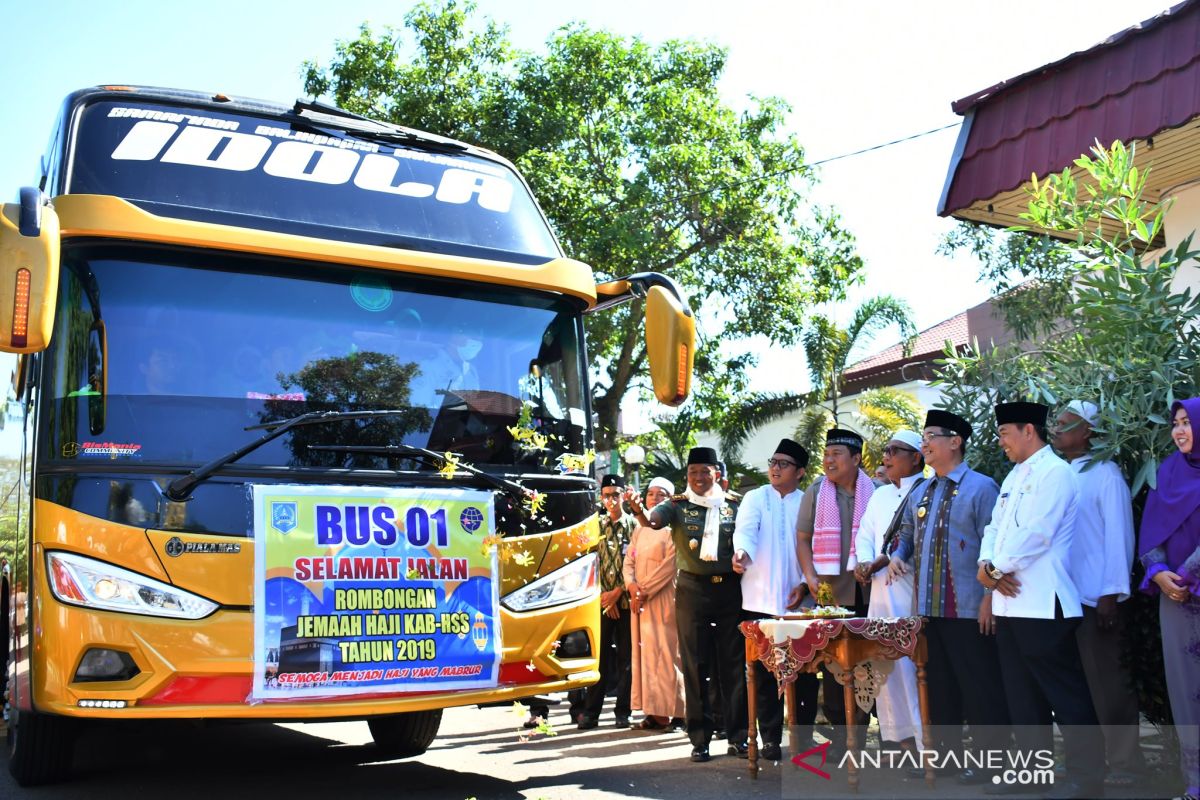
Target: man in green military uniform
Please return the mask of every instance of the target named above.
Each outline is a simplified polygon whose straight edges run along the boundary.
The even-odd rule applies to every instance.
[[[687,464],[688,491],[656,506],[647,517],[636,492],[627,492],[627,497],[639,523],[658,530],[670,525],[677,563],[676,616],[684,677],[687,732],[693,746],[692,761],[709,761],[709,744],[714,731],[714,709],[706,690],[709,680],[719,676],[724,694],[724,714],[730,754],[746,757],[747,717],[744,658],[744,640],[738,628],[742,603],[739,574],[732,570],[733,540],[737,505],[721,489],[717,453],[711,448],[697,447],[690,451]]]

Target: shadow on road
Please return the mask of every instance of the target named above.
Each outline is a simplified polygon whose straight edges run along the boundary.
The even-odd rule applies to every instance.
[[[109,724],[81,732],[72,781],[35,790],[38,799],[87,797],[91,800],[124,800],[141,795],[164,794],[171,800],[195,798],[231,800],[289,797],[454,797],[523,798],[522,793],[511,783],[493,775],[458,772],[431,766],[416,760],[382,761],[373,744],[351,745],[274,725],[154,721],[150,723]]]

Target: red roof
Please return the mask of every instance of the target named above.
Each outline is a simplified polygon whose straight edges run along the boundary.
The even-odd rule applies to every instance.
[[[995,308],[990,299],[920,332],[914,341],[909,355],[905,356],[902,344],[897,344],[848,366],[841,379],[848,390],[857,391],[874,386],[893,385],[917,378],[928,379],[932,376],[932,362],[943,355],[947,341],[956,349],[964,348],[976,339],[982,346],[1006,344],[1012,340],[1012,334]]]
[[[1125,30],[1093,47],[966,97],[952,104],[954,111],[965,116],[938,211],[942,217],[1020,186],[1033,174],[1043,176],[1072,165],[1082,152],[1087,154],[1097,139],[1104,144],[1148,138],[1164,130],[1180,126],[1200,115],[1200,0],[1188,0],[1155,17]]]
[[[939,355],[945,350],[945,344],[948,340],[956,347],[969,344],[968,312],[964,311],[918,334],[909,356],[905,358],[902,344],[897,344],[849,366],[844,373],[845,380],[878,367],[894,365],[908,359],[922,360],[922,356]]]

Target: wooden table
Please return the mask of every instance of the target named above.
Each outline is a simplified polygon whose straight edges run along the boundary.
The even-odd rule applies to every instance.
[[[923,617],[895,618],[801,619],[794,617],[748,621],[740,624],[746,640],[746,674],[749,715],[748,740],[749,767],[753,778],[757,778],[758,769],[756,680],[753,663],[760,660],[777,680],[785,696],[790,754],[797,756],[797,745],[791,733],[796,724],[795,679],[801,673],[816,673],[823,665],[838,670],[837,681],[843,684],[846,713],[846,748],[848,753],[858,752],[859,742],[854,720],[855,696],[855,668],[868,662],[910,657],[915,664],[924,748],[932,751],[933,744],[926,679],[927,652]],[[850,787],[856,791],[859,783],[858,769],[853,758],[846,761]],[[925,779],[930,788],[936,783],[932,763],[925,760]],[[761,629],[765,623],[772,636]]]

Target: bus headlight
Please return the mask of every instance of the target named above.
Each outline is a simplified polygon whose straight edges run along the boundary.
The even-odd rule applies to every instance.
[[[48,552],[47,557],[49,583],[54,596],[62,602],[73,605],[119,612],[188,619],[199,619],[207,616],[217,609],[218,605],[206,599],[146,576],[91,558],[64,552]]]
[[[596,553],[590,553],[546,575],[522,588],[507,595],[501,600],[502,604],[511,610],[520,612],[573,602],[587,597],[595,592],[597,584],[596,565]]]

